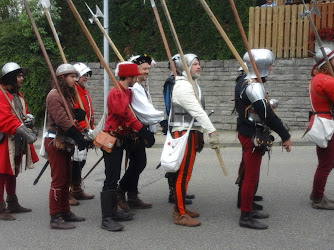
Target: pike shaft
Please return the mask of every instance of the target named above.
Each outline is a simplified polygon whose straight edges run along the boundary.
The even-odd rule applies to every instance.
[[[229,0],[231,7],[237,23],[240,33],[249,56],[251,63],[253,69],[256,75],[257,79],[258,82],[263,83],[258,70],[252,54],[250,49],[246,35],[244,30],[239,16],[234,2],[233,0]]]
[[[201,3],[204,8],[219,32],[222,37],[226,43],[237,60],[245,73],[248,73],[248,69],[243,62],[243,61],[230,40],[222,27],[219,23],[215,16],[208,5],[207,4],[205,0],[200,0]]]
[[[55,72],[52,66],[51,62],[47,53],[44,45],[36,25],[31,13],[30,9],[27,3],[27,0],[23,0],[26,11],[30,21],[35,34],[39,44],[41,50],[47,64],[53,80],[64,105],[66,112],[70,120],[73,120],[72,115],[66,101],[60,88],[58,82]]]
[[[156,19],[161,36],[163,41],[167,56],[169,61],[170,67],[173,73],[174,77],[178,76],[177,75],[177,74],[174,62],[173,63],[172,56],[170,50],[165,34],[163,27],[161,23],[160,17],[155,4],[154,0],[151,0],[151,3],[154,14]]]
[[[165,14],[171,30],[172,32],[173,37],[179,52],[183,67],[187,75],[187,77],[190,83],[191,83],[194,90],[195,95],[198,101],[200,102],[197,94],[195,85],[191,75],[187,64],[185,60],[183,51],[179,41],[171,18],[166,4],[164,0],[161,0],[161,1],[163,8]]]

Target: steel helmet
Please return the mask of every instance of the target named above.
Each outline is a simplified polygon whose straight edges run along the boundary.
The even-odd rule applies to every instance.
[[[320,49],[316,52],[315,57],[316,65],[314,65],[318,68],[319,68],[325,64],[327,62],[324,59],[321,49]],[[329,60],[334,57],[334,51],[333,51],[329,48],[328,47],[324,47],[324,50]]]
[[[269,75],[269,67],[274,63],[275,59],[275,58],[273,54],[270,50],[266,49],[252,49],[251,52],[255,61],[258,70],[260,75],[260,77],[265,77]],[[246,52],[243,58],[243,61],[246,62],[248,67],[249,71],[245,79],[256,78],[256,75],[253,68],[249,57],[248,52]]]
[[[5,66],[2,67],[1,74],[1,78],[2,78],[9,73],[13,72],[14,71],[19,70],[21,69],[22,71],[26,70],[25,68],[21,68],[17,63],[13,62],[9,62],[3,65]]]
[[[74,66],[70,64],[62,64],[57,68],[56,72],[56,76],[58,76],[68,74],[74,74],[78,75],[78,72]]]
[[[92,71],[86,64],[79,62],[73,65],[78,72],[79,73],[79,77],[81,77],[86,74],[88,73],[90,77],[92,75]]]

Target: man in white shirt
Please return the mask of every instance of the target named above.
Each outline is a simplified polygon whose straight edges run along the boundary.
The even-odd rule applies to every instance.
[[[118,206],[126,211],[132,208],[136,209],[137,208],[142,209],[151,208],[153,204],[143,202],[138,196],[138,186],[139,176],[146,166],[147,161],[145,148],[153,146],[153,144],[149,145],[143,140],[139,138],[136,142],[129,146],[135,149],[131,150],[129,156],[129,165],[124,175],[119,183],[118,194]],[[138,70],[141,75],[138,76],[137,81],[131,88],[132,94],[131,106],[138,119],[150,132],[155,133],[157,130],[155,125],[164,119],[164,112],[156,110],[153,105],[151,97],[148,90],[144,84],[147,80],[150,68],[153,62],[152,58],[144,54],[131,57],[129,61],[138,65]],[[124,197],[127,192],[128,200]],[[136,161],[130,160],[135,157]]]

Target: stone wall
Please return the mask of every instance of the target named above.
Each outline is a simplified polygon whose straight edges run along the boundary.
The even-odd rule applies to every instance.
[[[304,129],[308,126],[308,112],[310,109],[310,104],[308,94],[308,87],[310,78],[310,72],[314,63],[313,59],[309,58],[300,59],[294,58],[289,59],[279,59],[275,61],[273,72],[267,78],[267,82],[265,87],[269,94],[270,98],[278,99],[280,104],[276,110],[277,115],[293,130]],[[235,80],[238,74],[237,70],[239,66],[236,60],[217,60],[213,61],[201,61],[202,71],[199,82],[206,99],[206,111],[214,110],[215,112],[210,118],[218,130],[235,130],[236,126],[236,115],[231,113],[234,106],[234,90]],[[167,66],[167,62],[159,62],[151,69],[148,81],[149,88],[153,101],[155,107],[160,110],[165,110],[163,98],[162,94],[164,81],[168,77],[169,73]],[[88,88],[92,96],[96,120],[98,122],[102,114],[104,105],[103,82],[103,69],[99,63],[88,63],[89,67],[93,70],[93,75],[88,84]],[[110,63],[110,68],[115,69],[115,63]]]

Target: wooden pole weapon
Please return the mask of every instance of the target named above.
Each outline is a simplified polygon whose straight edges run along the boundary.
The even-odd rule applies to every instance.
[[[103,14],[101,10],[96,5],[97,10],[97,14],[94,14],[93,12],[87,4],[86,2],[85,4],[86,6],[92,15],[92,19],[90,19],[91,24],[94,21],[97,25],[101,31],[108,41],[110,45],[115,53],[119,60],[119,61],[124,62],[124,58],[123,58],[115,45],[108,34],[105,30],[98,18],[99,16],[103,17]]]
[[[53,35],[60,53],[62,59],[65,64],[67,63],[67,60],[60,42],[60,40],[56,30],[50,14],[49,10],[48,10],[50,6],[50,1],[48,0],[40,0],[38,4],[39,4],[43,7],[43,11],[47,19]],[[76,98],[78,102],[81,109],[84,110],[83,104],[80,97],[78,92],[76,88],[74,89],[76,97]],[[88,122],[87,113],[85,116],[85,121],[89,129],[90,127],[90,123]]]
[[[317,1],[313,1],[313,6],[311,10],[308,10],[304,0],[303,1],[303,2],[305,13],[302,13],[298,15],[302,18],[304,18],[306,15],[310,23],[310,25],[316,40],[322,53],[326,63],[328,65],[328,69],[331,76],[334,77],[334,74],[333,69],[327,55],[325,51],[321,40],[317,30],[313,21],[311,17],[311,14],[314,14],[320,17],[322,17],[321,16],[317,7],[316,2]]]
[[[177,76],[177,73],[175,65],[172,59],[172,56],[170,50],[165,34],[160,18],[156,5],[154,0],[149,0],[151,1],[151,5],[156,19],[159,30],[161,35],[166,52],[172,72],[173,72],[174,78]]]
[[[257,79],[257,81],[263,84],[263,83],[258,70],[249,45],[246,35],[244,30],[238,13],[234,2],[233,0],[229,0],[231,7],[237,23],[241,36],[247,51],[251,62],[252,67],[256,75]]]
[[[35,34],[39,44],[41,50],[47,64],[53,80],[63,103],[64,103],[64,107],[67,114],[70,120],[71,119],[72,121],[73,118],[67,103],[64,97],[58,82],[55,72],[53,68],[50,60],[39,32],[37,28],[36,24],[32,16],[27,0],[23,0],[25,8]]]
[[[248,69],[244,63],[242,59],[232,43],[222,27],[218,21],[208,5],[205,0],[199,0],[209,16],[212,21],[216,27],[222,37],[228,46],[240,65],[245,73],[248,73]]]

